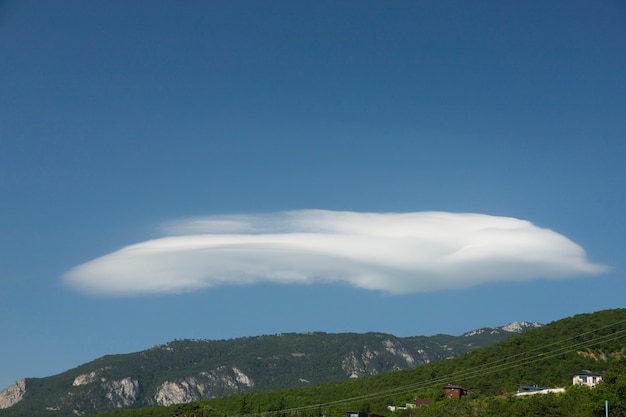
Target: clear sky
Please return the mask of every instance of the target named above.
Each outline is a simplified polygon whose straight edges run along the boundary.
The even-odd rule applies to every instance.
[[[107,354],[133,352],[178,338],[219,339],[287,332],[387,332],[398,336],[450,334],[522,320],[546,323],[572,315],[625,306],[626,180],[626,4],[620,0],[524,1],[105,1],[20,1],[0,2],[0,390],[19,378],[49,376]]]

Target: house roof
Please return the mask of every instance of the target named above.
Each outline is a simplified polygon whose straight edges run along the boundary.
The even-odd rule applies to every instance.
[[[467,390],[467,389],[461,386],[450,384],[446,384],[448,385],[444,386],[444,389],[456,389]]]
[[[602,376],[604,375],[600,373],[596,373],[588,371],[582,371],[575,374],[573,375],[576,376]]]
[[[518,387],[518,392],[525,391],[539,391],[544,390],[549,388],[545,387],[542,387],[535,385],[522,385]]]

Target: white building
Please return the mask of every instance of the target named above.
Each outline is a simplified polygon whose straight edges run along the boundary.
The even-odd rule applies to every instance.
[[[602,374],[593,373],[589,371],[584,371],[579,373],[578,373],[573,376],[573,384],[581,384],[586,385],[590,387],[593,387],[599,383],[602,379]]]

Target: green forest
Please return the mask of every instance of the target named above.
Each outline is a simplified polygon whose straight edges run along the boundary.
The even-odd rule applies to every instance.
[[[607,370],[603,382],[593,389],[583,386],[569,386],[563,394],[541,394],[525,397],[516,397],[511,394],[494,395],[473,393],[459,400],[444,398],[439,389],[421,390],[419,394],[430,395],[433,400],[430,404],[406,409],[392,413],[387,410],[386,405],[394,401],[394,395],[358,395],[346,400],[340,400],[310,405],[310,395],[301,396],[297,390],[287,390],[277,393],[236,396],[217,400],[175,405],[168,407],[148,407],[137,410],[120,411],[107,414],[100,414],[99,417],[205,417],[241,416],[250,417],[270,416],[285,417],[345,417],[346,410],[361,410],[376,415],[404,417],[480,417],[532,417],[540,416],[549,417],[602,417],[606,415],[606,405],[610,417],[626,416],[626,360],[621,360],[616,362]]]
[[[221,417],[234,416],[257,417],[344,417],[347,410],[361,411],[375,415],[392,417],[521,416],[559,416],[578,417],[605,416],[607,412],[610,417],[626,416],[626,309],[615,309],[567,318],[507,339],[492,346],[441,362],[431,363],[406,371],[387,372],[380,375],[302,388],[244,394],[166,407],[150,407],[99,414],[99,417]],[[584,369],[603,374],[603,380],[594,388],[572,384],[572,376]],[[533,385],[564,388],[565,392],[520,397],[515,395],[520,385]],[[471,393],[459,399],[446,398],[442,389],[448,382],[468,388]],[[417,398],[430,400],[429,404],[390,412],[388,406],[404,406],[408,403],[414,403]]]
[[[225,340],[176,340],[141,351],[123,354],[107,355],[56,375],[42,378],[26,378],[23,398],[7,408],[0,408],[0,417],[22,415],[33,417],[72,417],[129,408],[139,408],[156,404],[166,405],[246,393],[261,392],[312,386],[347,379],[351,376],[379,375],[388,371],[414,368],[430,362],[446,360],[501,341],[526,329],[540,327],[537,323],[517,323],[520,330],[510,331],[503,328],[483,328],[458,336],[444,335],[401,337],[377,332],[332,334],[323,332],[289,333],[256,336]],[[168,395],[177,396],[177,388],[187,396],[156,402],[162,387],[168,384],[176,385],[166,389]]]

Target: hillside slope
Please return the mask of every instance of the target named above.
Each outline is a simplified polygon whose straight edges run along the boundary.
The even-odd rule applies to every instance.
[[[560,320],[449,360],[429,363],[410,370],[386,372],[379,375],[322,384],[317,386],[238,395],[166,407],[153,407],[115,412],[114,417],[165,417],[178,415],[214,417],[233,416],[299,417],[310,416],[345,417],[345,410],[364,410],[381,415],[390,415],[387,405],[403,405],[414,402],[418,398],[430,400],[430,404],[415,411],[409,409],[392,414],[399,417],[421,416],[425,417],[498,416],[523,417],[540,415],[581,417],[604,416],[606,400],[612,404],[612,416],[626,416],[626,308],[579,315]],[[572,386],[572,376],[584,369],[604,374],[604,379],[595,389]],[[535,385],[566,389],[564,394],[550,394],[521,397],[513,396],[520,385]],[[467,388],[472,392],[461,401],[445,399],[443,388],[449,383]]]
[[[375,375],[394,370],[411,369],[424,364],[451,358],[505,339],[527,329],[542,326],[536,323],[519,322],[514,326],[478,329],[459,336],[440,335],[401,338],[381,333],[358,334],[354,333],[330,334],[321,332],[301,334],[280,334],[215,341],[179,340],[134,353],[117,355],[109,355],[54,376],[43,378],[31,378],[18,381],[0,394],[0,416],[21,414],[63,416],[153,405],[168,405],[249,392],[255,392],[316,385],[321,383]]]

